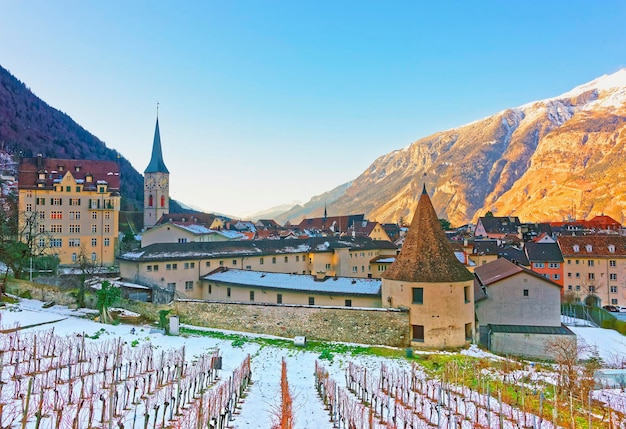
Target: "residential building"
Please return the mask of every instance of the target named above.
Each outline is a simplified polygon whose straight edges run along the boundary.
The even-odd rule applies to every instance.
[[[601,234],[603,235],[569,236],[562,236],[557,239],[564,261],[563,271],[564,289],[564,299],[577,302],[581,301],[593,306],[614,305],[626,306],[626,236]]]
[[[58,255],[60,265],[76,265],[85,260],[98,265],[114,265],[117,245],[120,203],[120,177],[118,163],[111,161],[77,160],[38,157],[21,159],[18,167],[20,230],[30,229],[29,233],[37,236],[34,244],[40,247],[44,254]]]
[[[494,239],[504,239],[508,236],[518,236],[519,232],[520,222],[518,217],[503,217],[488,216],[484,217],[480,217],[477,223],[474,233],[474,237],[486,237]]]
[[[380,223],[372,221],[364,220],[360,222],[355,222],[349,226],[347,231],[347,235],[356,236],[368,237],[374,240],[382,240],[391,241],[388,235],[385,230]]]
[[[525,223],[520,225],[519,230],[521,237],[524,242],[535,241],[538,237],[543,236],[547,236],[551,237],[553,233],[550,223]]]
[[[480,266],[497,259],[499,252],[501,248],[499,244],[498,240],[484,239],[482,240],[474,240],[471,249],[471,253],[468,254],[468,258],[477,266]]]
[[[479,333],[478,342],[494,352],[502,354],[512,354],[538,358],[552,358],[547,346],[551,340],[564,337],[575,340],[575,335],[561,324],[560,308],[561,300],[560,294],[561,286],[539,274],[502,258],[475,268],[474,294],[477,329]]]
[[[473,276],[457,258],[451,247],[443,230],[424,186],[411,224],[400,253],[383,274],[382,289],[382,307],[408,307],[411,330],[411,346],[434,348],[463,346],[474,337],[474,313]]]
[[[144,230],[153,227],[163,215],[169,214],[169,172],[163,160],[158,117],[156,123],[151,157],[150,161],[144,172]]]
[[[530,265],[531,270],[560,285],[563,286],[563,257],[558,244],[554,240],[542,241],[540,236],[538,241],[525,243],[524,249]]]
[[[143,232],[141,239],[141,246],[144,247],[158,243],[175,243],[198,242],[225,241],[248,239],[244,235],[236,231],[222,230],[223,231],[212,230],[202,225],[194,223],[172,222],[167,223],[159,223],[153,227]]]
[[[354,224],[365,221],[364,214],[357,214],[341,216],[326,216],[326,209],[324,217],[314,218],[308,218],[304,219],[298,224],[296,228],[302,230],[313,231],[329,235],[338,235],[347,233],[349,227]]]
[[[130,252],[119,257],[120,275],[126,281],[159,288],[173,293],[176,297],[200,299],[206,295],[201,288],[200,279],[219,267],[244,270],[292,274],[315,275],[360,278],[380,278],[380,272],[372,269],[374,265],[371,261],[381,255],[396,256],[396,247],[388,241],[377,241],[360,237],[318,237],[306,239],[171,243],[153,244],[134,252]]]

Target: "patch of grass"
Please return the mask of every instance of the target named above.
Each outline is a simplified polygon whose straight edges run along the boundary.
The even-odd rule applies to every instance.
[[[233,347],[242,348],[246,341],[245,340],[243,337],[241,337],[234,340],[233,340],[231,344]]]
[[[106,333],[106,329],[102,328],[101,329],[97,331],[92,335],[85,335],[85,337],[92,339],[99,339],[102,334]]]
[[[2,295],[0,298],[2,302],[6,303],[15,304],[19,302],[19,300],[18,299],[11,296],[6,295]]]
[[[20,298],[28,299],[32,299],[32,294],[30,290],[23,290],[19,295]]]
[[[323,350],[319,357],[320,360],[327,360],[332,362],[334,357],[332,353],[328,350],[326,349],[324,350]]]
[[[372,355],[390,358],[403,358],[405,349],[375,346],[361,346],[338,343],[319,341],[307,341],[306,347],[296,346],[292,340],[275,338],[249,337],[245,335],[225,333],[220,331],[202,330],[185,327],[180,328],[182,334],[208,337],[232,342],[234,347],[241,347],[245,342],[254,343],[263,347],[268,346],[272,346],[295,351],[300,350],[305,350],[318,353],[345,354],[350,356],[367,355]]]

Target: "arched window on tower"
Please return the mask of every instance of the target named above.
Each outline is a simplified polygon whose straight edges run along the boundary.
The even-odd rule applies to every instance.
[[[165,205],[165,198],[162,194],[160,203],[161,207],[164,207]]]
[[[153,202],[153,197],[150,193],[148,201],[148,206],[151,207],[152,207],[154,203]]]

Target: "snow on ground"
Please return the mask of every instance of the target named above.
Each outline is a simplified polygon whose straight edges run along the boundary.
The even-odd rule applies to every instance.
[[[569,329],[573,331],[579,339],[584,341],[588,345],[597,350],[599,355],[607,364],[612,364],[623,360],[626,364],[626,337],[614,330],[591,327],[569,326]],[[590,355],[588,350],[581,358],[585,358]]]
[[[75,311],[62,306],[55,306],[44,309],[40,301],[23,299],[18,305],[10,305],[0,312],[2,329],[10,329],[17,325],[28,326],[45,323],[26,329],[29,331],[54,329],[55,334],[64,337],[81,333],[92,335],[102,329],[106,331],[99,337],[105,340],[120,337],[128,344],[134,341],[149,342],[164,350],[181,348],[184,344],[186,356],[196,356],[218,348],[223,356],[223,375],[226,376],[239,366],[248,353],[252,358],[252,383],[239,414],[232,423],[233,428],[271,428],[274,413],[279,404],[280,392],[281,358],[286,357],[288,368],[288,380],[293,399],[296,428],[333,428],[329,416],[315,390],[314,375],[315,360],[319,358],[319,353],[303,350],[285,349],[269,346],[262,346],[253,342],[246,342],[240,347],[234,346],[232,341],[206,337],[165,336],[159,333],[150,333],[150,326],[135,327],[135,334],[131,333],[132,325],[106,325],[79,317],[84,316],[85,311]],[[335,356],[333,362],[323,361],[331,376],[342,381],[348,360],[347,356]],[[358,357],[360,364],[376,372],[382,363],[390,360],[373,356]],[[409,365],[404,361],[398,361],[398,365]]]
[[[252,357],[252,384],[242,405],[231,426],[237,428],[271,428],[274,414],[279,404],[280,388],[281,358],[286,358],[288,369],[288,382],[294,399],[295,427],[299,429],[312,428],[332,428],[328,413],[315,390],[314,375],[314,364],[319,358],[319,352],[313,352],[306,349],[285,349],[249,341],[237,346],[232,340],[194,336],[165,336],[159,333],[151,333],[151,326],[135,327],[135,332],[131,333],[132,325],[106,325],[83,318],[90,310],[75,311],[62,306],[53,306],[44,310],[40,301],[23,299],[16,305],[9,305],[0,312],[2,329],[8,329],[17,325],[30,326],[29,331],[54,329],[55,334],[62,336],[76,335],[82,333],[90,335],[104,329],[100,337],[105,340],[121,337],[127,344],[135,342],[143,343],[150,342],[153,346],[162,350],[185,347],[186,356],[192,357],[218,349],[223,357],[222,375],[226,377],[236,369],[248,354]],[[597,328],[576,326],[570,328],[589,345],[597,347],[599,355],[609,363],[617,357],[626,357],[626,338],[615,331]],[[335,380],[343,382],[345,368],[351,360],[376,374],[382,363],[395,368],[410,368],[410,363],[403,359],[391,359],[368,355],[354,356],[336,354],[332,362],[324,360],[323,364]],[[473,346],[461,352],[471,356],[494,358],[494,355]],[[238,333],[252,338],[256,335]],[[615,392],[621,399],[623,393]]]

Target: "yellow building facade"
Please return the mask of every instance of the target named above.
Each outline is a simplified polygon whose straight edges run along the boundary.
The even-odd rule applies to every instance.
[[[31,235],[33,245],[37,247],[33,252],[58,256],[61,265],[78,265],[82,258],[89,263],[106,266],[113,265],[115,261],[118,236],[120,201],[120,177],[118,164],[110,161],[54,159],[40,157],[24,158],[19,163],[19,195],[20,231],[27,231],[26,236]]]
[[[563,292],[565,301],[583,302],[588,305],[600,306],[609,305],[626,306],[626,237],[618,235],[588,235],[584,236],[562,236],[557,239],[564,259],[563,272]]]
[[[206,293],[202,288],[200,279],[216,269],[224,268],[275,273],[310,275],[325,277],[380,278],[380,272],[372,270],[374,260],[381,255],[396,256],[396,247],[388,241],[373,241],[366,238],[330,238],[308,239],[213,242],[165,243],[153,245],[119,256],[120,276],[127,281],[175,291],[177,298],[206,299]]]

